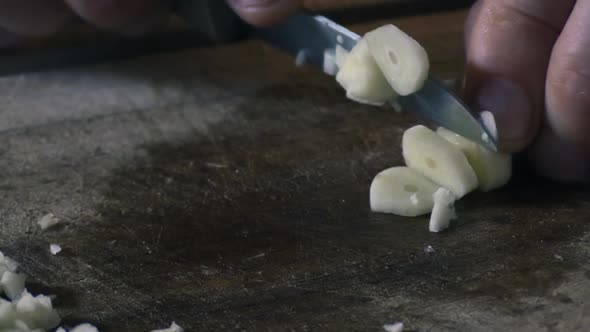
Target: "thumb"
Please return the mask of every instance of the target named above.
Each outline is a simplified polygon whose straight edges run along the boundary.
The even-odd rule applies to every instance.
[[[279,23],[298,10],[302,5],[302,0],[227,0],[228,3],[243,20],[250,24],[257,26],[270,26]]]
[[[558,36],[570,13],[574,0],[523,0],[519,1],[507,0],[480,0],[471,13],[466,25],[467,67],[465,93],[467,99],[477,111],[488,110],[495,114],[498,129],[500,149],[506,152],[518,152],[527,147],[537,135],[545,107],[544,96],[546,74],[552,50]]]

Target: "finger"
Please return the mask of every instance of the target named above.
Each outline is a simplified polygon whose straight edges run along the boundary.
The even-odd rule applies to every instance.
[[[581,183],[590,181],[590,156],[574,145],[564,140],[549,128],[545,128],[540,134],[531,149],[529,155],[532,166],[538,174],[550,179],[566,183]]]
[[[60,0],[6,0],[0,2],[0,26],[6,30],[15,34],[23,36],[44,36],[52,34],[61,28],[70,19],[72,14],[66,5]]]
[[[590,1],[578,1],[555,46],[551,59],[548,73],[546,89],[547,97],[547,114],[550,125],[559,136],[584,148],[586,152],[590,152],[590,9]]]
[[[168,1],[162,0],[64,0],[80,17],[101,28],[123,32],[131,35],[135,35],[145,33],[155,26],[162,22],[168,14]]]
[[[538,132],[545,104],[544,99],[545,79],[551,51],[570,12],[575,0],[480,0],[480,4],[474,8],[470,29],[466,34],[467,56],[467,67],[465,93],[467,99],[476,110],[488,110],[495,114],[498,130],[500,147],[503,151],[515,153],[522,150],[532,141]]]
[[[247,23],[258,26],[268,26],[276,24],[280,22],[301,8],[302,4],[302,0],[227,0],[228,4],[233,8],[236,13],[242,17]]]
[[[476,19],[478,16],[484,1],[477,1],[471,8],[466,19],[464,29],[465,48],[468,50],[470,45],[470,37],[469,39],[471,32],[472,32],[476,22]]]

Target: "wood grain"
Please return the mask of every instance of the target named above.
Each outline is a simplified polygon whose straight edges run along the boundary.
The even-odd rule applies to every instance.
[[[368,206],[368,187],[373,176],[383,168],[402,164],[400,141],[403,130],[419,121],[410,115],[348,102],[334,80],[308,68],[296,68],[292,59],[252,40],[229,45],[184,51],[109,64],[0,78],[0,250],[19,261],[29,277],[31,291],[57,295],[56,304],[68,325],[88,320],[106,331],[140,332],[168,326],[173,319],[188,331],[379,331],[386,322],[403,321],[408,331],[503,331],[582,330],[589,325],[586,305],[590,298],[587,274],[589,201],[587,190],[553,185],[520,173],[510,187],[489,194],[475,193],[458,203],[459,218],[450,231],[436,235],[427,232],[427,217],[413,219],[370,213]],[[420,40],[430,52],[435,77],[456,77],[462,66],[462,22],[466,12],[450,12],[418,17],[391,20]],[[61,227],[42,233],[34,222],[50,210],[62,220]],[[49,253],[49,243],[61,244],[63,251],[55,257]],[[353,27],[359,33],[383,22]]]

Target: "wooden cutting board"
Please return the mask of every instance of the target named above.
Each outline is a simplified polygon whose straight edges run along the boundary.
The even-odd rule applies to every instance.
[[[188,331],[251,330],[272,331],[380,331],[385,323],[403,321],[409,331],[541,330],[571,330],[588,326],[589,282],[587,278],[589,198],[587,190],[551,185],[521,173],[510,187],[489,194],[473,193],[458,204],[459,221],[448,233],[432,234],[427,231],[427,217],[411,219],[371,213],[368,204],[368,188],[373,175],[387,167],[402,164],[400,141],[403,130],[418,122],[414,117],[349,102],[333,80],[310,68],[295,68],[292,59],[254,40],[237,44],[178,52],[111,64],[0,78],[0,250],[22,263],[31,291],[57,295],[56,303],[68,325],[87,320],[107,331],[143,331],[168,326],[173,319]],[[459,78],[463,64],[462,25],[466,12],[460,11],[392,20],[419,40],[430,51],[435,77]],[[42,233],[34,222],[50,211],[60,218],[62,225]],[[54,257],[49,251],[49,243],[61,244],[63,251]],[[359,33],[384,22],[352,27]]]

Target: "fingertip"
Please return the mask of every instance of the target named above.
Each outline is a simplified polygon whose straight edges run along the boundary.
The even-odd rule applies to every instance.
[[[541,117],[536,114],[530,97],[526,90],[519,84],[507,79],[494,77],[485,79],[473,92],[471,103],[476,111],[490,111],[494,116],[496,123],[500,150],[507,153],[515,153],[521,151],[531,143],[536,135],[539,127],[539,119]]]
[[[227,0],[228,3],[241,18],[248,23],[255,26],[259,26],[263,27],[267,26],[271,26],[279,23],[294,13],[302,7],[302,0]]]
[[[464,98],[477,111],[489,110],[495,115],[498,129],[500,150],[511,153],[520,152],[532,142],[539,129],[545,107],[545,78],[552,49],[561,27],[567,19],[569,7],[574,0],[567,0],[560,2],[531,0],[513,1],[507,0],[489,1],[480,0],[472,9],[466,23],[465,31],[467,67],[464,90]]]

